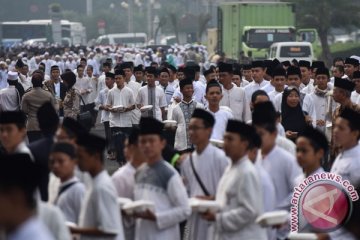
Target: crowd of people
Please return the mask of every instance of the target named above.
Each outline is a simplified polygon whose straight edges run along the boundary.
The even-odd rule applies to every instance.
[[[265,240],[286,239],[289,234],[289,222],[271,227],[260,226],[255,220],[264,213],[280,210],[290,211],[292,195],[295,187],[304,179],[317,173],[328,172],[336,173],[356,187],[360,186],[360,82],[359,57],[335,58],[330,70],[322,61],[302,61],[255,60],[248,64],[228,63],[223,56],[208,57],[205,47],[188,45],[164,49],[100,49],[62,49],[57,52],[35,52],[25,48],[8,59],[6,55],[0,63],[0,231],[5,239],[121,239],[131,240],[170,239],[200,240],[207,239],[244,239]],[[330,233],[318,233],[315,228],[303,230],[317,233],[317,239],[358,239],[358,204],[353,213],[347,224]],[[218,204],[219,210],[200,211],[190,207],[190,197]],[[110,176],[104,165],[106,159],[119,162],[120,168]],[[133,212],[121,210],[125,201],[146,205]],[[102,125],[105,138],[95,135],[91,130]]]

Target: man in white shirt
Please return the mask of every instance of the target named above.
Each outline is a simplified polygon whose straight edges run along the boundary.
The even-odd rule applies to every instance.
[[[88,98],[89,94],[93,91],[91,83],[88,77],[86,77],[84,73],[84,69],[83,65],[78,65],[77,68],[77,76],[75,86],[74,84],[75,89],[77,89],[85,103],[86,104],[88,104]],[[84,104],[81,100],[81,105],[83,105]]]
[[[107,106],[110,111],[109,119],[110,123],[111,135],[111,145],[110,149],[112,152],[116,152],[118,161],[124,161],[123,155],[121,151],[123,147],[123,142],[125,139],[125,135],[129,135],[132,125],[132,115],[131,111],[135,108],[135,104],[133,91],[129,88],[125,86],[125,75],[124,71],[120,69],[115,69],[115,80],[116,86],[109,91],[107,99]],[[116,141],[115,135],[122,135],[122,137]]]
[[[195,151],[181,163],[181,174],[185,183],[189,197],[210,200],[214,200],[219,181],[230,162],[222,150],[212,145],[209,140],[214,126],[215,120],[211,113],[201,109],[196,109],[191,118],[189,126],[189,133],[191,141],[195,147]],[[189,235],[189,239],[208,239],[211,237],[208,233],[209,224],[201,218],[199,214],[194,211],[187,224]],[[198,175],[199,179],[197,179],[196,174]]]
[[[235,69],[233,73],[232,82],[236,84],[238,87],[242,87],[243,88],[249,84],[250,83],[246,80],[242,78],[242,74],[240,69]]]
[[[360,104],[360,71],[355,71],[353,74],[353,78],[352,80],[355,84],[355,89],[351,94],[351,101],[355,104]]]
[[[147,83],[146,82],[143,66],[141,65],[134,67],[134,71],[135,81],[141,85],[142,86],[143,86]]]
[[[98,81],[98,90],[99,92],[104,89],[106,89],[105,79],[106,77],[106,73],[110,72],[111,70],[111,64],[108,62],[104,62],[102,66],[103,74],[99,76]]]
[[[125,62],[120,65],[120,69],[121,69],[124,71],[125,75],[125,86],[129,88],[133,91],[133,95],[134,99],[136,99],[140,88],[141,88],[141,84],[136,81],[135,81],[132,79],[136,77],[133,74],[133,63],[131,62]],[[140,110],[135,107],[134,110],[131,111],[132,117],[132,124],[136,126],[137,125],[138,125],[141,115],[141,114]]]
[[[90,53],[87,60],[87,65],[89,65],[93,66],[93,73],[95,76],[99,76],[100,75],[99,71],[99,67],[100,68],[98,63],[96,59],[94,59],[95,54],[94,52],[90,52]]]
[[[45,64],[45,73],[46,75],[50,75],[50,70],[52,65],[54,65],[54,61],[50,58],[50,56],[48,52],[45,52],[44,57],[45,58],[41,61]]]
[[[168,67],[170,76],[168,84],[173,87],[174,91],[179,85],[179,80],[177,78],[177,69],[172,65],[170,63]]]
[[[178,104],[174,108],[172,112],[172,120],[175,120],[177,122],[177,126],[175,135],[175,139],[174,148],[180,151],[192,148],[192,144],[190,140],[189,131],[188,126],[189,128],[189,123],[194,111],[198,108],[204,108],[203,105],[193,100],[192,98],[194,90],[193,89],[193,80],[187,78],[180,81],[180,88],[183,95],[183,100]]]
[[[77,137],[77,157],[80,170],[88,172],[92,179],[92,185],[86,193],[84,201],[80,212],[79,223],[79,227],[71,227],[70,229],[72,233],[81,235],[81,240],[88,239],[103,239],[120,240],[124,238],[123,228],[121,218],[121,213],[117,201],[116,190],[107,171],[104,168],[104,163],[103,152],[106,146],[106,142],[103,138],[90,134],[85,134]]]
[[[141,150],[146,158],[146,163],[141,166],[138,170],[135,177],[135,184],[134,199],[150,201],[155,205],[152,211],[148,209],[146,211],[134,214],[137,218],[136,223],[135,240],[157,239],[167,239],[180,240],[180,236],[179,223],[183,221],[189,217],[191,213],[191,209],[189,205],[185,187],[180,176],[174,168],[168,163],[164,161],[161,155],[166,143],[162,135],[164,126],[161,122],[151,117],[146,117],[140,119],[140,129],[139,146]]]
[[[348,108],[345,108],[337,119],[336,118],[333,134],[334,141],[336,145],[341,147],[341,152],[336,158],[331,168],[330,172],[335,173],[341,176],[343,180],[347,180],[353,185],[359,184],[360,180],[360,147],[359,143],[360,135],[360,114],[357,112]],[[355,240],[356,238],[346,231],[343,227],[329,234],[331,239],[335,240],[346,239]]]
[[[304,100],[304,105],[308,105],[307,101],[313,101],[310,104],[314,105],[315,110],[316,114],[316,128],[325,133],[327,123],[331,122],[332,115],[336,108],[336,104],[333,100],[329,93],[333,89],[328,85],[329,79],[329,70],[326,68],[317,68],[315,75],[315,81],[316,85],[314,88],[314,92],[310,93]]]
[[[252,75],[251,64],[246,64],[242,65],[242,70],[241,68],[242,74],[242,78],[250,83],[253,81]]]
[[[146,71],[147,85],[140,88],[136,99],[136,103],[137,107],[142,111],[142,116],[146,116],[153,117],[161,121],[166,119],[165,107],[167,106],[166,98],[163,89],[155,85],[155,79],[158,75],[156,68],[152,67],[148,67],[144,70]],[[141,110],[142,107],[148,105],[152,105],[152,109]]]
[[[31,78],[29,75],[29,68],[27,64],[23,63],[21,59],[19,59],[16,64],[17,69],[19,73],[19,82],[23,87],[25,91],[25,92],[29,90],[30,90],[31,86],[32,88]]]
[[[220,106],[225,106],[229,107],[232,111],[234,118],[242,121],[247,122],[252,119],[251,118],[250,105],[246,98],[245,92],[243,88],[239,87],[232,83],[233,72],[233,68],[231,64],[221,63],[219,65],[219,81],[222,85],[223,89],[222,92],[223,96],[220,102]]]
[[[21,153],[28,154],[33,160],[33,156],[30,150],[26,145],[25,141],[26,133],[26,124],[27,118],[24,112],[20,111],[4,111],[0,113],[0,142],[6,154],[10,154]]]
[[[231,112],[221,109],[220,108],[220,102],[223,96],[222,92],[222,88],[219,83],[215,80],[212,80],[207,84],[206,89],[206,96],[205,96],[209,104],[207,110],[214,115],[215,119],[215,125],[212,132],[211,139],[218,140],[222,140],[228,120],[233,118],[233,114]]]
[[[299,87],[299,90],[305,92],[303,93],[309,94],[313,92],[314,88],[314,79],[311,78],[311,73],[312,75],[311,69],[311,65],[309,61],[301,60],[299,62],[299,66],[301,73],[301,82],[302,82]]]
[[[346,58],[345,61],[344,67],[345,73],[348,77],[348,78],[352,80],[353,78],[353,74],[354,72],[359,70],[359,61],[357,59],[351,58]]]
[[[272,73],[272,78],[273,84],[275,89],[272,91],[268,93],[268,95],[270,99],[270,101],[274,102],[275,97],[279,94],[280,94],[284,91],[286,79],[286,72],[284,68],[280,66],[280,67],[275,68]]]
[[[57,197],[55,200],[55,205],[59,207],[65,217],[66,221],[78,224],[79,216],[82,202],[84,198],[85,192],[85,186],[74,174],[75,169],[76,165],[75,156],[75,149],[73,145],[69,143],[60,143],[62,142],[54,144],[52,148],[50,154],[49,161],[50,159],[49,165],[54,175],[60,179],[61,183],[58,193]]]
[[[49,230],[36,214],[36,205],[35,194],[39,181],[39,170],[28,156],[23,154],[13,154],[15,155],[0,156],[1,159],[0,164],[0,225],[6,236],[4,239],[15,239],[42,240],[51,240],[55,239]]]
[[[285,210],[290,211],[290,205],[291,195],[295,186],[295,178],[302,172],[296,161],[295,157],[293,156],[285,150],[276,145],[277,132],[276,123],[276,114],[275,109],[272,103],[270,101],[266,102],[258,103],[254,106],[254,110],[252,116],[254,126],[262,141],[261,148],[261,155],[258,163],[261,164],[271,177],[275,188],[276,201],[275,210]],[[287,236],[287,231],[286,230],[278,230],[278,236],[279,238]]]
[[[270,83],[264,79],[265,71],[264,64],[263,66],[263,61],[253,61],[252,64],[251,68],[253,81],[244,88],[248,102],[250,102],[251,96],[255,91],[260,89],[264,87]]]
[[[18,76],[16,72],[9,72],[8,79],[7,78],[8,86],[0,90],[0,112],[3,111],[15,111],[20,109],[21,100],[20,95],[17,89],[16,90],[16,85],[18,81]]]
[[[175,90],[174,89],[169,83],[170,75],[169,70],[166,68],[162,68],[160,71],[159,85],[158,86],[162,88],[164,91],[166,99],[167,105],[170,105],[171,101],[173,95]]]
[[[216,195],[216,201],[221,205],[221,210],[217,213],[213,213],[209,211],[203,214],[203,218],[209,221],[213,221],[215,226],[215,239],[232,239],[263,240],[267,239],[265,229],[261,228],[255,221],[258,216],[263,212],[263,208],[262,189],[259,177],[256,169],[247,156],[248,151],[255,133],[254,128],[242,122],[235,120],[229,120],[224,138],[224,149],[227,156],[231,159],[231,163],[227,168],[219,183]]]
[[[139,147],[138,139],[139,137],[139,129],[135,127],[132,130],[128,138],[126,139],[124,147],[124,152],[125,158],[127,162],[124,166],[120,167],[111,177],[115,187],[117,191],[118,197],[122,198],[126,198],[134,200],[134,196],[135,178],[136,169],[140,167],[145,161],[145,157],[141,151]],[[134,219],[130,217],[123,216],[123,223],[124,229],[125,239],[134,239],[135,232],[135,228]]]
[[[105,80],[106,88],[105,88],[99,92],[98,98],[96,100],[96,104],[98,105],[99,109],[101,112],[101,123],[103,123],[105,131],[105,135],[107,144],[107,149],[109,149],[109,145],[111,137],[110,123],[109,120],[110,110],[107,106],[107,99],[109,91],[114,87],[115,77],[114,73],[108,72],[104,75],[106,76]]]

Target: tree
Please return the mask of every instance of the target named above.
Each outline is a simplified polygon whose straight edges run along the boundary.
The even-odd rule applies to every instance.
[[[179,32],[178,23],[179,21],[177,16],[175,12],[171,12],[170,14],[169,12],[169,18],[171,22],[172,26],[173,27],[176,39],[176,42],[179,43]]]
[[[296,10],[296,15],[297,23],[298,27],[315,28],[317,29],[322,47],[322,54],[321,58],[329,67],[331,64],[331,60],[332,58],[329,45],[327,40],[330,28],[334,27],[349,28],[352,26],[359,26],[358,17],[359,19],[360,1],[358,0],[349,1],[331,0],[297,0],[296,3],[297,3]]]

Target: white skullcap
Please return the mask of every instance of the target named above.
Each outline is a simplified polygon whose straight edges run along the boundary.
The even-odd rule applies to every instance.
[[[8,74],[8,75],[7,79],[10,80],[14,80],[12,81],[17,80],[18,80],[18,73],[13,71],[9,71]]]

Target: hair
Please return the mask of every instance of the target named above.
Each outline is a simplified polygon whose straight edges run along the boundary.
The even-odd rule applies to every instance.
[[[329,149],[325,149],[322,147],[316,142],[314,140],[307,137],[303,136],[304,137],[309,141],[311,146],[314,150],[314,152],[317,152],[322,149],[324,152],[324,157],[325,155],[328,150]]]
[[[263,90],[257,90],[252,94],[251,98],[251,102],[253,103],[255,102],[257,97],[260,96],[265,96],[269,98],[268,94]]]
[[[33,85],[34,89],[36,87],[41,87],[43,86],[42,81],[43,83],[43,75],[42,75],[38,73],[37,73],[33,75],[31,81]]]
[[[221,93],[222,93],[222,87],[219,85],[221,84],[209,82],[210,83],[206,85],[206,94],[207,94],[210,88],[213,87],[218,87],[219,88]]]
[[[350,98],[351,98],[351,91],[346,90],[341,88],[337,88],[339,89],[341,94],[345,95],[345,97]]]
[[[78,70],[80,68],[84,68],[84,66],[80,64],[79,64],[76,69]]]
[[[87,69],[89,69],[90,68],[93,72],[94,69],[92,65],[87,65]]]
[[[278,130],[277,129],[276,123],[260,123],[262,124],[258,123],[260,124],[254,124],[255,126],[263,128],[270,133],[274,133]]]
[[[87,59],[86,58],[82,58],[81,57],[80,62],[83,61],[87,62]]]
[[[103,151],[98,151],[100,150],[89,146],[86,146],[82,145],[82,146],[88,154],[94,156],[92,155],[99,154],[101,163],[104,163],[104,155]]]
[[[333,66],[337,66],[335,65],[337,61],[338,63],[340,61],[344,63],[344,62],[343,58],[339,57],[335,57],[333,60]]]

